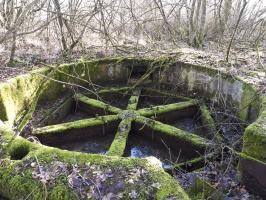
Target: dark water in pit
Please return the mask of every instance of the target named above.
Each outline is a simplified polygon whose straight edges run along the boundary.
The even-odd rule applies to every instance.
[[[114,135],[110,134],[108,134],[104,136],[96,136],[90,137],[87,139],[81,141],[68,143],[64,144],[57,145],[57,147],[62,149],[67,150],[81,152],[99,154],[106,154],[114,138]]]
[[[249,124],[246,122],[241,121],[241,120],[234,116],[234,114],[229,110],[217,108],[212,108],[213,117],[217,124],[218,129],[225,141],[227,145],[228,145],[239,151],[241,151],[242,147],[242,142],[243,134],[245,129]]]
[[[92,95],[88,95],[88,97],[98,100],[111,105],[119,108],[124,109],[127,107],[130,96],[130,95],[125,94],[121,93],[107,93],[105,94],[100,94],[97,96]]]
[[[204,127],[199,119],[189,118],[181,118],[183,119],[179,119],[172,121],[174,122],[166,123],[168,124],[176,127],[177,128],[184,130],[188,132],[196,134],[202,136],[202,137],[206,137],[206,131],[205,127]]]
[[[153,94],[155,95],[144,95],[146,94],[142,95],[141,94],[140,99],[138,105],[138,109],[145,108],[149,108],[154,106],[170,104],[175,103],[177,103],[183,101],[179,98],[170,97],[166,96],[159,95]]]
[[[164,169],[171,169],[172,165],[175,163],[182,162],[187,159],[183,156],[182,156],[181,152],[175,152],[175,151],[171,149],[169,150],[163,143],[159,144],[159,143],[152,142],[138,135],[133,134],[135,135],[129,137],[127,145],[124,156],[128,157],[139,158],[143,158],[151,156],[153,156],[160,160]]]
[[[115,106],[119,108],[125,109],[127,107],[129,99],[129,96],[127,95],[113,95],[115,96],[110,96],[107,98],[103,97],[103,101],[113,106]]]
[[[95,116],[94,114],[90,114],[85,112],[83,112],[79,110],[75,111],[74,111],[66,115],[62,121],[60,122],[62,123],[71,122],[84,119],[96,117]]]

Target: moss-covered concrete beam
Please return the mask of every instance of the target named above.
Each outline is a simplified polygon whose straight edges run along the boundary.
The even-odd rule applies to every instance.
[[[65,131],[78,129],[95,126],[100,125],[101,125],[115,121],[119,119],[117,115],[105,115],[107,116],[102,116],[94,118],[85,119],[71,122],[54,125],[47,126],[40,128],[33,129],[32,134],[37,136],[39,135],[43,135],[53,133],[61,133]]]
[[[213,139],[218,142],[222,142],[223,140],[223,139],[217,129],[216,124],[209,111],[207,106],[205,104],[201,104],[203,105],[200,105],[200,110],[201,120],[204,127],[206,127],[207,131],[207,135],[206,135],[208,139],[212,140]]]
[[[193,106],[197,105],[198,102],[196,100],[192,100],[190,101],[182,102],[170,104],[164,105],[155,106],[150,108],[145,108],[137,110],[138,113],[143,116],[148,117],[156,115],[158,115],[169,112],[178,110],[182,110]]]
[[[173,136],[184,142],[187,142],[193,145],[201,148],[205,148],[209,145],[211,144],[210,141],[195,134],[182,130],[170,125],[161,123],[161,122],[151,119],[141,116],[137,116],[135,119],[136,122],[143,124],[156,131],[158,131],[164,134],[169,136]]]
[[[129,110],[136,110],[137,108],[138,103],[139,99],[139,96],[141,91],[140,90],[139,90],[132,91],[135,93],[130,97],[127,108]]]
[[[101,94],[112,93],[117,92],[117,93],[121,92],[125,92],[130,90],[133,88],[129,87],[113,87],[111,88],[105,88],[101,89],[96,93]]]
[[[175,164],[173,167],[173,169],[175,169],[180,170],[180,169],[188,171],[192,171],[202,168],[205,164],[206,160],[207,160],[214,157],[216,155],[213,153],[208,154],[203,156],[200,156],[184,162]]]
[[[108,114],[108,112],[113,114],[117,114],[122,111],[122,110],[118,108],[111,105],[105,103],[101,101],[93,99],[81,94],[76,94],[74,97],[76,101],[77,101],[81,104],[90,108],[99,109],[104,113],[107,112]]]
[[[118,129],[116,133],[115,137],[110,147],[107,155],[112,156],[123,156],[126,146],[128,135],[131,129],[132,119],[128,118],[130,119],[125,119],[121,121],[118,127]]]

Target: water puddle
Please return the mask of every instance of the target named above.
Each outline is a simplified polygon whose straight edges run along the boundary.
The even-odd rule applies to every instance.
[[[160,143],[152,142],[138,135],[135,134],[131,136],[130,135],[127,145],[124,156],[128,157],[139,158],[143,158],[152,156],[157,158],[157,159],[161,161],[162,167],[167,170],[171,169],[171,168],[174,163],[182,162],[186,159],[185,158],[180,151],[174,150],[167,147],[167,145],[162,142]]]
[[[181,118],[183,119],[178,119],[166,124],[168,124],[174,126],[179,129],[184,130],[188,132],[196,134],[203,137],[206,137],[206,127],[202,124],[201,120],[193,118]]]

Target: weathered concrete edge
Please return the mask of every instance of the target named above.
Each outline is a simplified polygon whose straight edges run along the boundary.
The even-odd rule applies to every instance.
[[[30,104],[33,95],[36,91],[41,82],[45,79],[48,79],[44,86],[44,90],[39,98],[41,100],[54,99],[58,93],[61,93],[66,90],[68,85],[77,85],[78,84],[82,86],[89,84],[85,80],[87,79],[95,82],[103,80],[112,82],[114,80],[125,82],[127,81],[127,77],[128,69],[125,67],[121,67],[124,63],[144,62],[146,63],[151,62],[147,59],[137,59],[135,62],[133,58],[107,58],[95,60],[81,61],[76,63],[62,64],[58,66],[56,71],[52,77],[47,78],[46,75],[56,67],[44,67],[16,77],[6,81],[7,82],[0,83],[0,119],[3,121],[8,121],[11,127],[14,123],[23,113],[24,108]],[[79,74],[81,78],[76,79],[71,76],[72,73]],[[70,84],[63,84],[66,80]]]
[[[217,100],[216,93],[218,89],[222,95],[224,99],[234,103],[234,108],[237,112],[236,114],[243,120],[247,120],[252,122],[256,119],[259,107],[260,101],[259,99],[260,93],[254,85],[247,83],[240,77],[235,76],[210,67],[211,66],[200,65],[196,65],[185,62],[181,62],[177,60],[173,65],[166,67],[161,75],[156,82],[167,83],[172,82],[177,85],[179,84],[186,87],[188,91],[194,93],[192,92],[196,90],[201,92],[203,91],[204,96],[215,101],[219,101]],[[202,95],[200,93],[196,95]]]
[[[243,152],[249,156],[253,157],[266,163],[266,97],[262,96],[261,112],[257,120],[246,128],[244,135],[243,142]]]

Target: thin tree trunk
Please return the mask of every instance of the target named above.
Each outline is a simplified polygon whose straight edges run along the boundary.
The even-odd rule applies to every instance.
[[[53,0],[54,2],[55,7],[57,12],[57,16],[60,30],[61,38],[61,40],[63,48],[64,53],[68,51],[68,50],[65,37],[64,36],[63,27],[64,23],[63,18],[61,11],[61,8],[58,0]]]
[[[206,18],[206,14],[207,0],[202,0],[202,8],[201,21],[199,35],[199,42],[200,46],[202,45],[204,37],[205,26]]]
[[[224,3],[223,19],[221,21],[221,25],[220,23],[221,28],[220,28],[221,30],[220,34],[221,32],[220,38],[222,39],[224,35],[225,30],[228,23],[229,16],[231,15],[232,1],[233,0],[225,0]]]
[[[200,17],[200,11],[202,0],[197,0],[198,2],[197,1],[196,15],[194,17],[194,21],[196,29],[197,30],[200,28],[198,26],[199,22],[198,24]]]
[[[247,1],[245,0],[243,0],[243,5],[238,18],[237,23],[236,25],[230,41],[227,49],[226,56],[226,62],[230,61],[229,60],[229,56],[232,44],[233,41],[238,27],[242,16],[244,12],[245,8],[247,4]]]
[[[159,10],[162,17],[163,17],[164,23],[165,24],[168,31],[172,40],[174,43],[175,45],[176,43],[175,35],[174,33],[171,29],[171,26],[167,19],[163,6],[163,4],[161,0],[158,0],[158,3],[157,0],[154,0],[154,2]]]
[[[190,18],[190,22],[189,37],[190,38],[189,41],[190,39],[189,43],[192,44],[194,32],[195,32],[194,16],[196,1],[197,0],[193,0],[191,8]]]
[[[15,31],[13,32],[12,33],[12,45],[10,54],[9,63],[8,64],[12,66],[14,63],[14,59],[16,48],[16,31]]]

